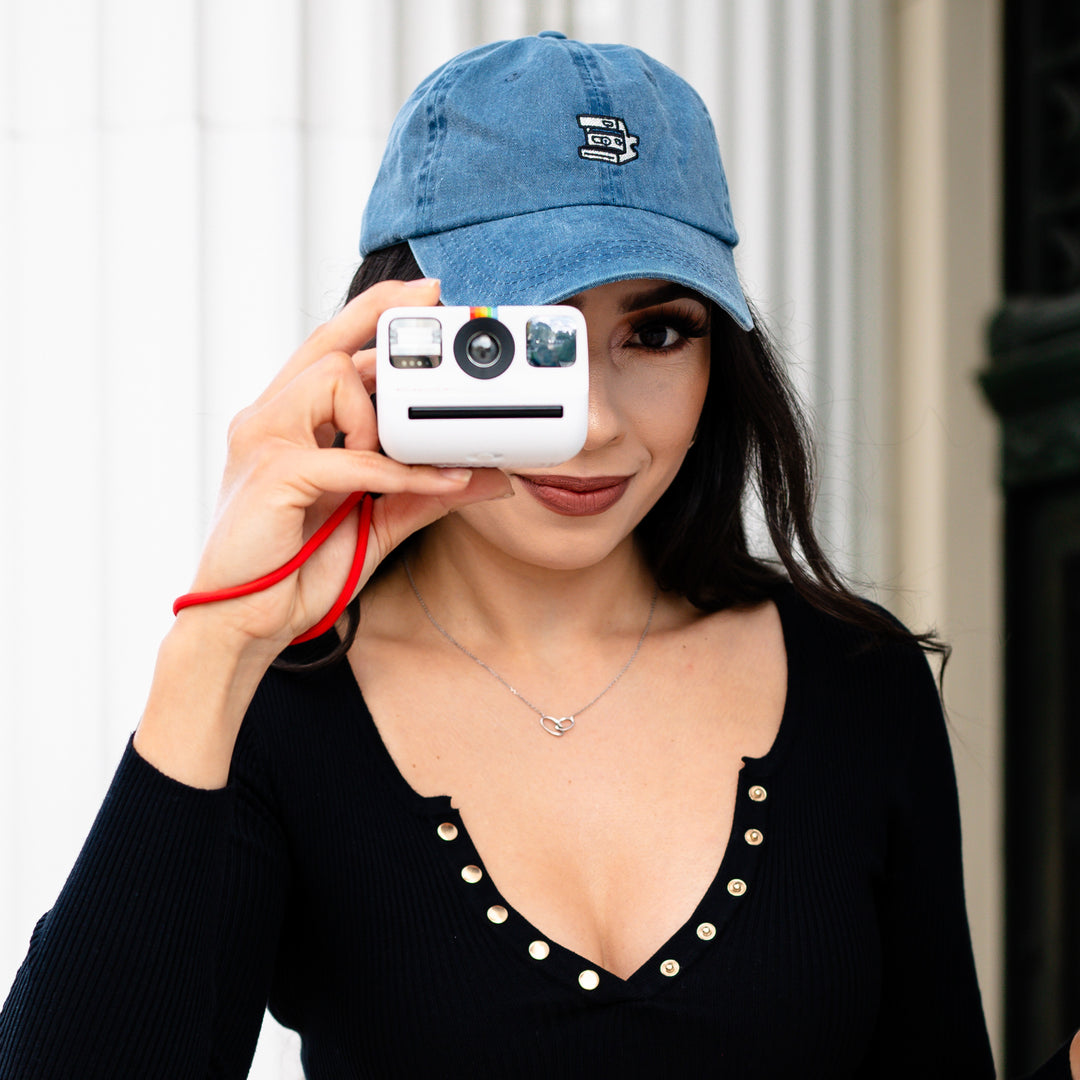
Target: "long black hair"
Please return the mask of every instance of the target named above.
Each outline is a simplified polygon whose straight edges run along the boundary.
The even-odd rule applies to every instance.
[[[714,304],[711,322],[711,371],[696,439],[675,479],[636,529],[647,563],[661,588],[681,595],[706,613],[758,602],[774,594],[786,579],[812,606],[886,638],[906,640],[947,659],[950,647],[930,633],[915,634],[854,593],[835,571],[816,538],[812,520],[814,487],[810,433],[778,354],[756,317],[754,329],[746,331]],[[349,287],[346,302],[380,280],[416,280],[424,276],[406,242],[370,253],[360,264]],[[749,549],[744,521],[747,493],[755,488],[778,561],[754,556]],[[293,668],[320,667],[342,658],[353,642],[359,623],[359,596],[346,609],[347,622],[335,647],[310,664],[279,659],[279,666]]]

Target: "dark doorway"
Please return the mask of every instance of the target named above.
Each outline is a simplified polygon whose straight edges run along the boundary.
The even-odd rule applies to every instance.
[[[990,332],[991,363],[981,381],[1001,421],[1002,473],[1006,511],[1006,688],[1005,753],[1006,1071],[1010,1076],[1032,1070],[1080,1025],[1080,351],[1080,4],[1072,0],[1005,0],[1005,302]]]

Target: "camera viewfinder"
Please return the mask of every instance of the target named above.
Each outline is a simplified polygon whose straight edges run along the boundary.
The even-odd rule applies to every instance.
[[[414,368],[431,369],[439,366],[442,358],[441,324],[437,318],[407,318],[403,317],[390,320],[388,339],[390,364],[394,367],[403,369]]]

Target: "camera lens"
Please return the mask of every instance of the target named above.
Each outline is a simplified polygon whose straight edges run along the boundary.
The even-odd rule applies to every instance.
[[[498,361],[501,351],[499,342],[487,332],[482,331],[473,335],[469,340],[466,346],[466,353],[471,362],[477,366],[483,368],[489,367]]]
[[[473,319],[462,325],[455,336],[454,345],[454,356],[460,368],[470,377],[483,380],[495,378],[507,370],[514,357],[515,351],[514,337],[505,325],[492,317],[482,316]]]

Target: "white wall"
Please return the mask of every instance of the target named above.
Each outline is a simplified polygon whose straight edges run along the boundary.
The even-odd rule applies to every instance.
[[[612,0],[171,0],[0,0],[0,556],[5,614],[0,627],[0,987],[9,985],[36,918],[50,905],[73,860],[140,708],[173,597],[186,589],[213,500],[228,418],[256,394],[302,335],[336,306],[352,272],[363,204],[393,112],[415,82],[443,59],[472,44],[550,27],[586,39],[637,43],[688,76],[713,110],[743,242],[738,259],[749,290],[791,354],[794,376],[816,417],[823,438],[821,523],[844,568],[872,580],[896,566],[890,454],[891,157],[889,133],[894,24],[889,0]],[[271,1030],[251,1075],[266,1078],[296,1076],[295,1044]]]

